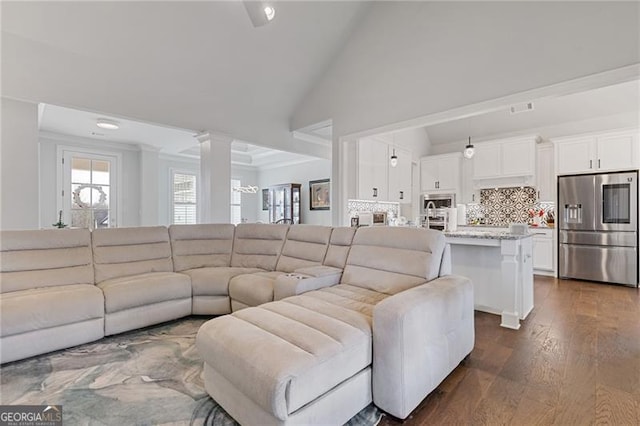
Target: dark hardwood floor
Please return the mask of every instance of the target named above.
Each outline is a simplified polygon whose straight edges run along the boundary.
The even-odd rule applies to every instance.
[[[499,327],[499,316],[477,312],[475,318],[476,340],[475,347],[467,361],[454,370],[446,380],[424,400],[405,421],[405,425],[475,424],[500,425],[587,425],[591,424],[640,425],[640,292],[634,288],[535,276],[535,308],[517,331]],[[380,424],[384,426],[399,424],[397,420],[385,415]]]

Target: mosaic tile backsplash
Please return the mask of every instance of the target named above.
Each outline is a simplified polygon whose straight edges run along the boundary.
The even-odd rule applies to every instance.
[[[529,212],[531,210],[537,211],[544,210],[543,223],[554,217],[554,203],[544,202],[538,202],[536,198],[536,190],[531,187],[513,187],[511,188],[486,189],[480,190],[480,204],[473,204],[467,205],[467,223],[476,223],[494,226],[507,226],[511,223],[531,223],[532,221]]]
[[[388,216],[397,218],[399,215],[399,203],[389,202],[380,202],[361,200],[348,200],[347,205],[347,209],[350,217],[354,216],[360,212],[387,212]]]

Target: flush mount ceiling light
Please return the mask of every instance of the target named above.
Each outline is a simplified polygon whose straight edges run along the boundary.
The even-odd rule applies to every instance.
[[[254,27],[260,27],[265,25],[272,21],[275,17],[276,12],[275,8],[272,3],[263,1],[256,1],[244,0],[243,3],[251,21]]]
[[[271,6],[265,6],[263,10],[268,21],[272,21],[275,16],[275,9]]]
[[[470,159],[472,158],[475,152],[475,148],[474,147],[471,143],[471,137],[469,137],[468,142],[463,152],[465,158]]]
[[[101,118],[97,119],[97,127],[104,129],[111,130],[115,130],[119,129],[119,125],[118,122],[108,119]]]

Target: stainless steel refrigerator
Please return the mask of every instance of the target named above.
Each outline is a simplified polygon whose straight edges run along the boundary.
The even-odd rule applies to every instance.
[[[628,172],[596,174],[558,177],[558,218],[559,224],[558,253],[559,277],[638,286],[638,171]]]

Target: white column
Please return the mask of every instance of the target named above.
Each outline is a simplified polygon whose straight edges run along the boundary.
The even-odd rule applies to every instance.
[[[140,171],[140,209],[139,213],[141,226],[154,226],[159,224],[158,207],[159,209],[159,151],[157,148],[141,144],[139,161]]]
[[[39,164],[38,131],[38,108],[37,104],[30,103],[2,98],[1,102],[2,118],[0,145],[0,229],[37,229],[39,225]],[[51,223],[57,221],[55,217],[47,224],[41,224],[46,228],[51,228]]]
[[[520,261],[519,257],[520,253],[520,247],[519,240],[506,240],[501,240],[501,252],[502,256],[501,269],[502,281],[501,286],[503,299],[501,317],[501,326],[507,328],[518,330],[520,327],[520,302],[522,295]]]
[[[231,170],[231,144],[233,140],[231,137],[210,132],[204,132],[196,136],[200,144],[200,173],[199,208],[199,223],[230,223],[230,192]]]

